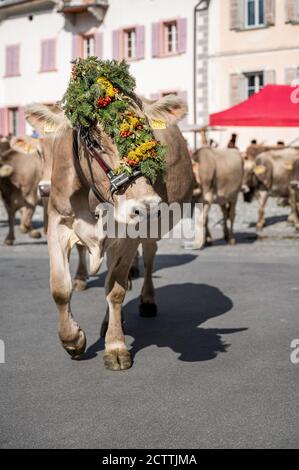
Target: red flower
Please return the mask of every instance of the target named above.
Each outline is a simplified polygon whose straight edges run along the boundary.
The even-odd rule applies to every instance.
[[[108,106],[111,102],[111,99],[108,95],[107,97],[100,97],[98,101],[98,105],[100,108],[104,108]]]
[[[130,131],[123,131],[121,132],[120,133],[121,137],[126,138],[130,137],[132,134]]]

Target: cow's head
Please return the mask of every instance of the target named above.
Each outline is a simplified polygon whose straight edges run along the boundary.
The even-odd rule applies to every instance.
[[[115,217],[120,222],[127,223],[134,222],[150,210],[159,205],[160,199],[153,187],[146,178],[142,176],[135,179],[126,186],[122,188],[111,196],[110,183],[106,174],[94,159],[91,159],[92,171],[92,175],[98,189],[102,196],[104,201],[113,201],[115,208]],[[55,111],[43,105],[33,105],[27,108],[26,117],[30,124],[42,135],[41,141],[43,144],[43,138],[52,140],[52,147],[50,148],[51,162],[53,157],[53,140],[63,140],[63,136],[69,136],[72,131],[70,123],[63,113]],[[186,105],[184,101],[173,95],[168,95],[155,102],[136,99],[133,106],[134,113],[150,122],[156,121],[162,122],[165,127],[176,123],[186,114]],[[94,141],[99,145],[100,151],[100,157],[113,169],[119,167],[120,162],[120,158],[116,144],[112,138],[103,131],[100,121],[97,126],[91,130],[91,135]],[[86,158],[81,158],[81,164],[82,170],[91,187],[91,175],[87,160]]]

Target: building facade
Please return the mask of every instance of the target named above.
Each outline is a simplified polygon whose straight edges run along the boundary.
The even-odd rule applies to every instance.
[[[175,93],[188,101],[190,113],[183,124],[192,123],[193,103],[193,47],[194,41],[193,18],[196,0],[121,0],[47,1],[1,0],[0,8],[0,134],[31,132],[24,120],[24,106],[29,103],[36,102],[51,104],[62,98],[69,79],[72,59],[94,55],[104,59],[125,59],[130,63],[131,71],[137,82],[137,92],[148,98],[157,98],[169,93]]]
[[[32,133],[24,118],[24,107],[31,102],[53,103],[61,99],[69,79],[72,59],[92,55],[105,59],[127,59],[137,82],[137,92],[146,97],[155,99],[169,93],[176,93],[188,102],[189,114],[181,126],[191,146],[200,145],[200,133],[194,140],[193,131],[207,125],[210,113],[221,111],[245,99],[268,83],[286,84],[299,77],[299,0],[32,0],[0,0],[0,135]],[[285,128],[227,128],[220,131],[211,131],[210,135],[222,145],[226,144],[232,132],[238,132],[240,148],[245,148],[251,138],[255,138],[271,143],[281,140],[289,142],[297,137],[297,130]]]
[[[211,0],[209,11],[209,50],[208,54],[209,98],[209,112],[214,113],[225,109],[246,99],[266,84],[291,84],[294,80],[299,78],[299,0]],[[260,141],[274,144],[280,139],[287,143],[299,137],[299,129],[293,128],[244,128],[240,127],[213,134],[220,143],[226,143],[231,132],[238,132],[240,148],[244,149],[251,138],[256,138]]]

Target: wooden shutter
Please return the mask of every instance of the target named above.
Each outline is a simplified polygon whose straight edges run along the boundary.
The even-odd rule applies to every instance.
[[[275,24],[275,0],[265,0],[265,21],[266,25],[270,26]]]
[[[94,36],[95,54],[99,59],[102,59],[103,57],[103,33],[101,32],[96,32]]]
[[[113,59],[118,60],[120,60],[121,56],[120,52],[120,31],[118,30],[114,30],[113,33],[113,51],[112,56],[113,54]]]
[[[240,30],[244,29],[245,19],[245,1],[243,0],[230,0],[230,29],[233,30]]]
[[[136,59],[144,59],[145,55],[145,27],[143,26],[137,26],[136,29]]]
[[[23,107],[19,107],[18,110],[18,135],[24,135],[25,133],[25,126],[26,128],[25,122],[26,124],[25,117],[25,108]]]
[[[19,73],[19,60],[20,56],[19,51],[19,45],[12,45],[6,47],[6,74],[7,76],[11,76],[18,75]]]
[[[74,60],[78,58],[82,58],[83,56],[83,39],[81,35],[78,35],[74,34],[72,38],[72,59]]]
[[[187,19],[185,18],[180,18],[177,20],[178,38],[178,53],[185,53],[187,48]]]
[[[299,78],[298,68],[297,67],[293,67],[291,68],[287,68],[285,71],[285,84],[291,85],[293,81]]]
[[[276,82],[276,71],[274,70],[264,71],[264,81],[265,85],[270,84],[275,84]]]
[[[48,40],[43,40],[41,44],[41,71],[45,72],[55,70],[56,56],[55,58],[56,52],[56,40],[54,39],[50,39]]]
[[[230,77],[230,101],[232,106],[237,104],[241,102],[245,99],[245,76],[242,74],[231,74]]]
[[[298,23],[299,21],[299,1],[297,0],[285,0],[286,18],[286,22],[289,23]]]
[[[160,57],[161,53],[161,27],[160,23],[153,23],[152,26],[152,57]]]
[[[6,117],[5,108],[0,108],[0,134],[1,136],[5,136],[6,134]]]

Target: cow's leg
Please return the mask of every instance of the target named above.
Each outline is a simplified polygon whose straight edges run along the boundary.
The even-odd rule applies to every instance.
[[[289,201],[291,209],[291,212],[288,218],[288,222],[294,224],[296,230],[299,230],[299,220],[297,206],[297,198],[296,196],[297,192],[297,188],[290,188],[289,192],[290,194]]]
[[[139,308],[140,316],[145,317],[153,317],[157,315],[157,306],[155,302],[155,293],[152,276],[153,272],[153,268],[154,258],[157,251],[157,242],[153,240],[147,240],[142,242],[143,253],[144,267],[144,281],[141,293],[141,302]]]
[[[42,237],[41,232],[37,230],[32,228],[32,220],[35,209],[35,206],[27,205],[29,206],[25,206],[20,209],[21,219],[20,228],[19,228],[21,233],[28,233],[31,238],[38,239]]]
[[[73,289],[76,291],[82,291],[86,289],[87,287],[88,273],[86,259],[86,247],[80,244],[76,244],[77,250],[78,250],[79,260],[77,270],[74,278],[73,285]]]
[[[132,363],[130,354],[125,344],[125,339],[122,327],[122,306],[127,288],[128,276],[133,259],[137,249],[138,243],[132,240],[124,242],[124,246],[115,253],[113,247],[108,249],[107,254],[107,260],[108,272],[105,283],[106,291],[106,297],[109,310],[107,331],[105,337],[105,343],[104,364],[107,369],[114,370],[122,370],[130,368]]]
[[[130,269],[130,276],[133,280],[134,279],[138,278],[140,274],[139,267],[139,254],[137,249],[131,268]]]
[[[221,208],[223,216],[223,233],[225,241],[228,242],[229,240],[229,231],[227,223],[229,215],[229,208],[227,204],[223,204],[225,205],[221,205]]]
[[[233,245],[237,244],[236,243],[236,240],[234,234],[233,227],[234,229],[234,222],[235,218],[236,210],[237,199],[231,202],[230,201],[228,212],[229,221],[228,238],[228,244]]]
[[[72,282],[69,267],[69,257],[71,249],[71,244],[72,230],[65,226],[58,213],[53,210],[49,217],[48,234],[48,245],[50,261],[50,282],[52,295],[59,313],[59,337],[64,348],[73,358],[77,358],[85,351],[86,343],[85,333],[76,322],[73,318],[70,305],[72,290]]]
[[[260,191],[258,195],[259,208],[258,215],[258,220],[256,226],[256,230],[258,231],[262,230],[265,224],[265,209],[267,202],[269,196],[267,191],[263,190],[264,191]]]
[[[4,242],[5,245],[9,246],[13,245],[15,238],[14,232],[15,218],[15,213],[16,211],[14,207],[9,207],[11,206],[6,203],[5,202],[5,206],[8,216],[8,220],[9,230]]]

